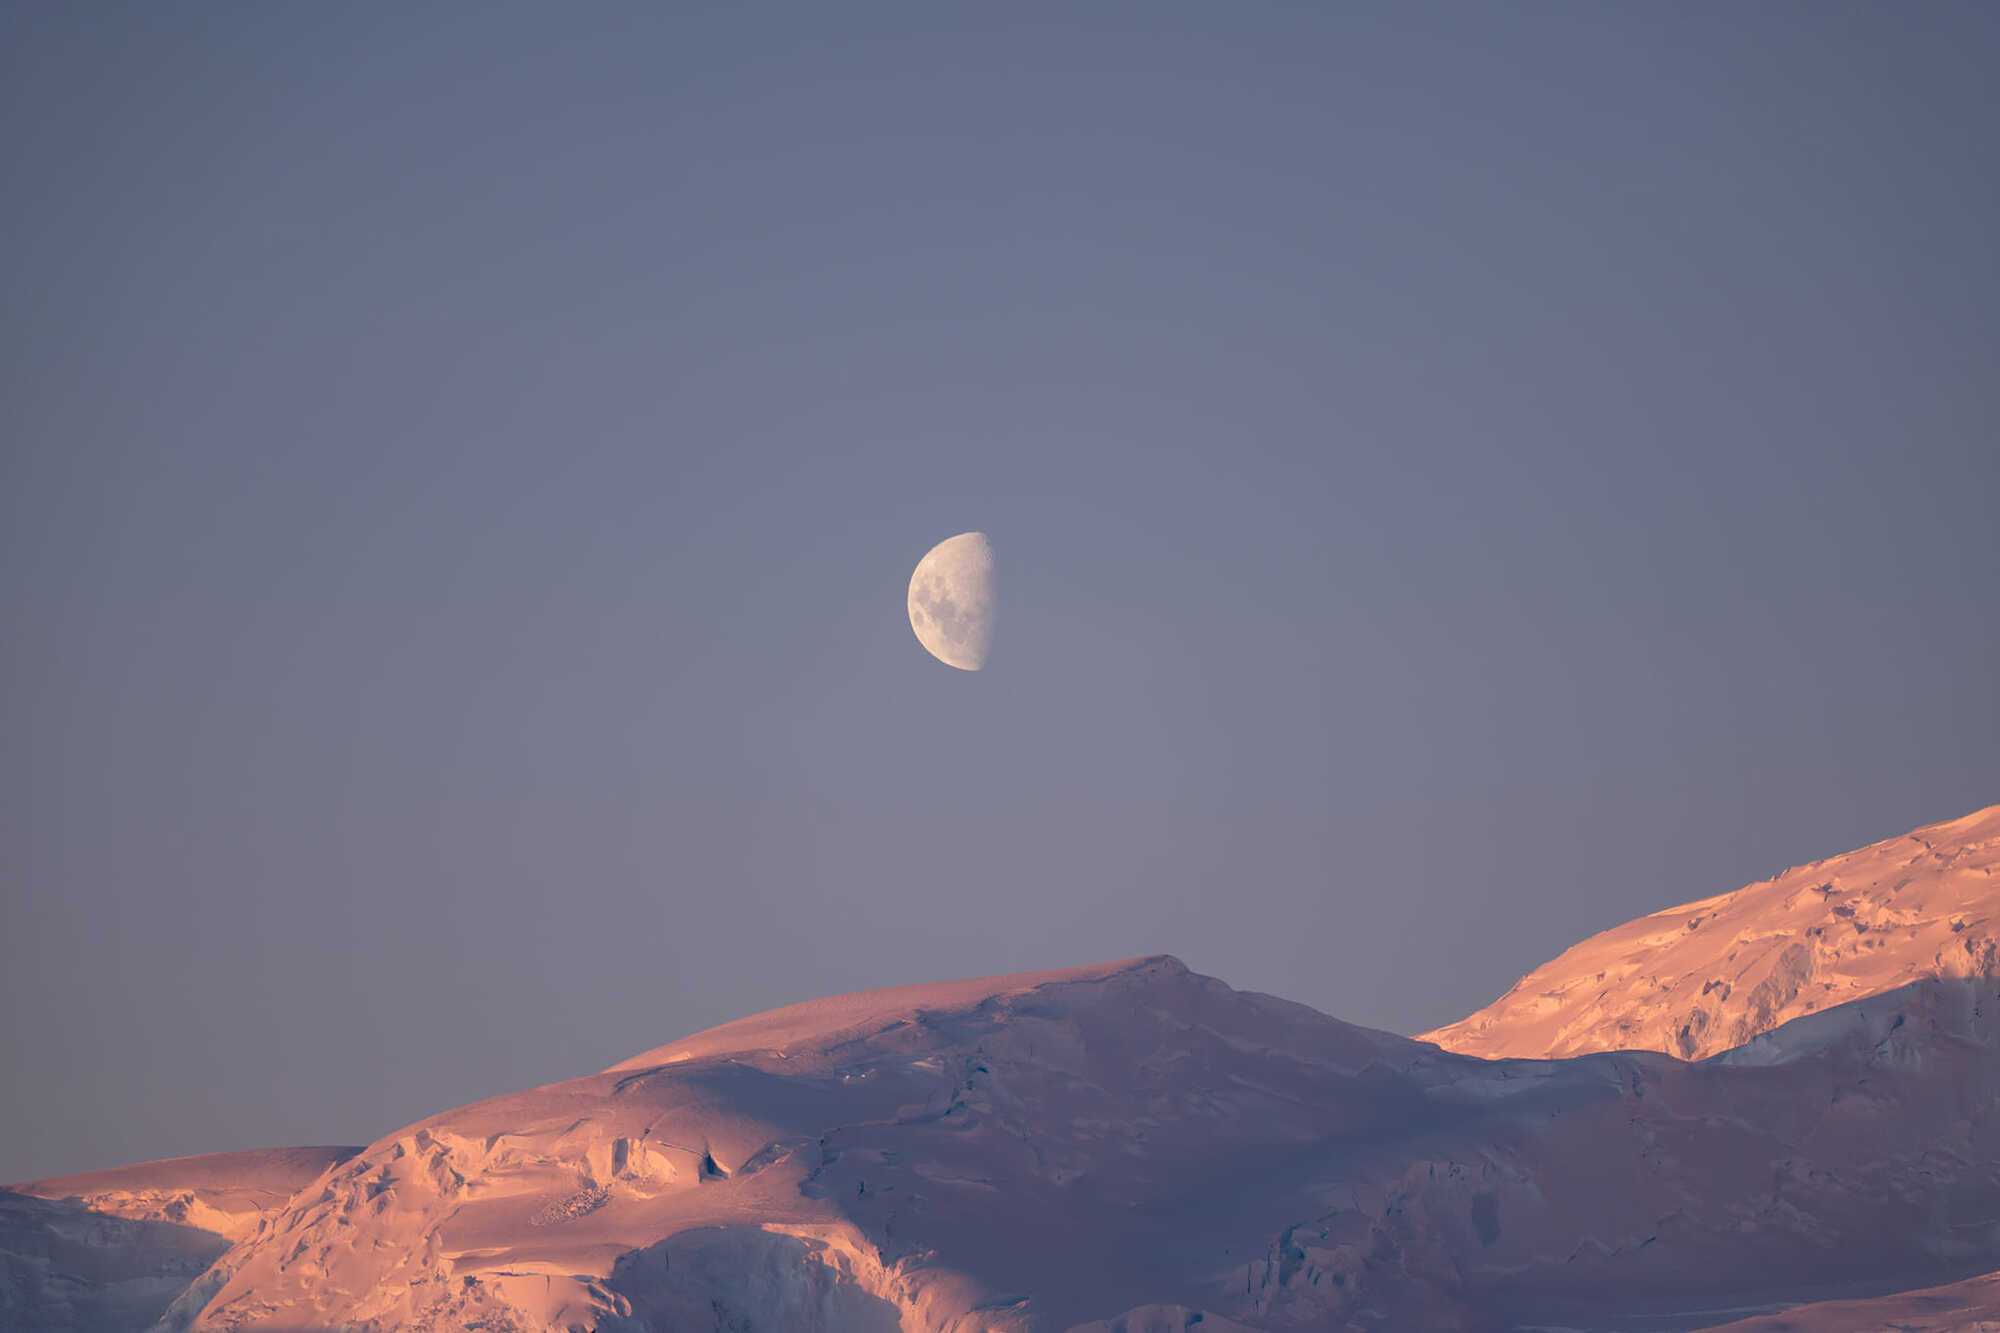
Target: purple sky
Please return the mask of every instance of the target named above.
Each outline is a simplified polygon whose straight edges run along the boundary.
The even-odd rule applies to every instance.
[[[2000,799],[2000,373],[1996,6],[426,6],[0,6],[0,709],[0,1179],[258,1144],[364,1141],[449,1104],[591,1070],[715,1021],[825,992],[1153,952],[1361,1023],[1410,1032],[1463,1014],[1581,935]],[[926,548],[969,528],[992,534],[1004,587],[993,661],[976,676],[931,661],[904,623],[904,582]]]

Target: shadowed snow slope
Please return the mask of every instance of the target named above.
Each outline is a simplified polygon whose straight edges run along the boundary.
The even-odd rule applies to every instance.
[[[1585,940],[1531,973],[1493,1004],[1457,1022],[1420,1036],[1447,1049],[1480,1056],[1545,1057],[1614,1050],[1659,1050],[1694,1060],[1735,1047],[1792,1019],[1929,977],[1994,976],[2000,964],[2000,806],[1993,806],[1711,898],[1657,912]]]
[[[91,1212],[135,1220],[175,1222],[238,1241],[253,1232],[261,1218],[286,1202],[297,1189],[330,1167],[359,1153],[358,1147],[295,1147],[208,1154],[141,1163],[100,1171],[31,1181],[5,1187],[15,1192],[48,1200],[75,1200]]]
[[[1724,1059],[1691,1064],[1649,1052],[1556,1061],[1484,1061],[1341,1023],[1295,1004],[1232,989],[1157,957],[1066,971],[879,992],[781,1010],[665,1046],[602,1073],[482,1102],[418,1122],[332,1167],[219,1261],[168,1313],[170,1328],[965,1330],[1227,1328],[1683,1328],[1805,1300],[1854,1297],[1957,1280],[2000,1265],[2000,1128],[1994,1116],[2000,1019],[1991,985],[1968,978],[1923,981],[1809,1018]]]
[[[283,1205],[296,1189],[360,1149],[327,1147],[234,1152],[150,1162],[81,1175],[26,1182],[0,1189],[0,1327],[45,1330],[104,1330],[122,1333],[148,1325],[232,1242],[253,1234],[261,1218]]]
[[[1888,1329],[1900,1333],[2000,1333],[2000,1272],[1951,1284],[1871,1299],[1817,1303],[1797,1307],[1782,1313],[1756,1317],[1720,1326],[1731,1333],[1880,1333]]]

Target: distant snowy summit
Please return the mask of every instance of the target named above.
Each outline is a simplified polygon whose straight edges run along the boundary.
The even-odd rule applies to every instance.
[[[1587,939],[1524,977],[1498,1001],[1464,1019],[1421,1036],[1450,1050],[1482,1056],[1543,1057],[1629,1049],[1657,1050],[1694,1060],[1733,1048],[1796,1018],[1934,977],[1991,977],[2000,972],[2000,804],[1832,858],[1796,867],[1772,879],[1645,916]]]
[[[1577,1041],[1594,1026],[1625,1047],[1636,1033],[1747,1033],[1749,1043],[1698,1062],[1646,1049],[1492,1061],[1344,1023],[1288,1001],[1233,989],[1165,957],[839,996],[773,1011],[672,1042],[600,1072],[427,1117],[366,1147],[286,1160],[245,1153],[40,1184],[67,1202],[1,1195],[0,1327],[127,1328],[149,1301],[162,1329],[855,1330],[1136,1333],[1168,1329],[1678,1329],[1798,1306],[1784,1328],[1863,1328],[1950,1306],[1949,1328],[2000,1315],[1984,1275],[2000,1263],[2000,989],[1991,973],[1996,808],[1621,928],[1572,950],[1598,990],[1535,984],[1439,1035],[1475,1029],[1489,1043]],[[93,1301],[79,1217],[170,1231],[112,1236],[122,1301]],[[192,1203],[228,1216],[229,1233],[200,1231],[209,1214],[178,1200],[190,1162],[205,1162]],[[89,1214],[91,1200],[135,1214],[179,1207],[194,1227]],[[1647,975],[1655,975],[1668,1013],[1647,1013]],[[1712,983],[1715,958],[1736,969],[1730,995]],[[1805,969],[1782,960],[1816,928]],[[1711,1014],[1696,1030],[1679,996]]]

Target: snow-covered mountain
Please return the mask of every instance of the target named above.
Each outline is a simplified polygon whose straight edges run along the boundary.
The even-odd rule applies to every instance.
[[[200,1158],[16,1187],[0,1198],[1,1325],[133,1329],[177,1290],[164,1329],[812,1330],[1027,1330],[1688,1329],[1748,1318],[1763,1329],[1972,1328],[2000,1315],[1987,1274],[2000,1267],[2000,981],[1993,974],[1995,808],[1610,932],[1569,952],[1491,1009],[1436,1034],[1444,1041],[1534,1051],[1696,1040],[1697,1061],[1659,1050],[1604,1050],[1557,1058],[1488,1059],[1353,1026],[1273,997],[1237,991],[1165,957],[839,996],[748,1018],[650,1050],[596,1074],[487,1100],[420,1120],[365,1147]]]
[[[1798,866],[1768,881],[1651,914],[1584,940],[1521,979],[1505,996],[1463,1020],[1421,1035],[1447,1049],[1482,1056],[1547,1057],[1626,1049],[1658,1050],[1695,1060],[1737,1046],[1792,1019],[1932,977],[1988,977],[2000,972],[2000,804],[1829,859]]]
[[[149,1326],[184,1289],[235,1241],[252,1234],[261,1218],[283,1206],[300,1187],[360,1150],[351,1147],[273,1149],[178,1158],[72,1176],[33,1181],[0,1188],[0,1328],[56,1333],[65,1330],[132,1330]]]
[[[1241,992],[1160,956],[1074,970],[872,993],[781,1010],[657,1049],[602,1073],[479,1103],[407,1126],[331,1169],[220,1259],[171,1312],[172,1328],[1047,1329],[1205,1325],[1216,1328],[1682,1328],[1811,1298],[1865,1295],[1959,1279],[1993,1267],[2000,1252],[2000,1020],[1990,987],[1961,978],[1921,982],[1794,1023],[1721,1060],[1690,1064],[1653,1052],[1491,1063],[1348,1025],[1279,999]]]
[[[1785,1312],[1752,1317],[1720,1326],[1714,1333],[1845,1333],[2000,1333],[2000,1273],[1991,1273],[1960,1282],[1868,1299],[1822,1302],[1790,1308]]]
[[[5,1187],[14,1192],[47,1200],[72,1200],[90,1212],[132,1220],[173,1222],[236,1241],[253,1233],[261,1219],[286,1203],[299,1187],[361,1150],[355,1147],[320,1146],[225,1152],[160,1160],[99,1171],[25,1182]]]

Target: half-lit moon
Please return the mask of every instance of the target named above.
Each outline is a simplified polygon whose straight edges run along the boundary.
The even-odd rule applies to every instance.
[[[983,668],[991,647],[996,602],[995,562],[991,545],[984,533],[972,532],[956,535],[934,546],[915,567],[908,589],[908,616],[917,640],[938,660],[961,670],[976,671]]]

